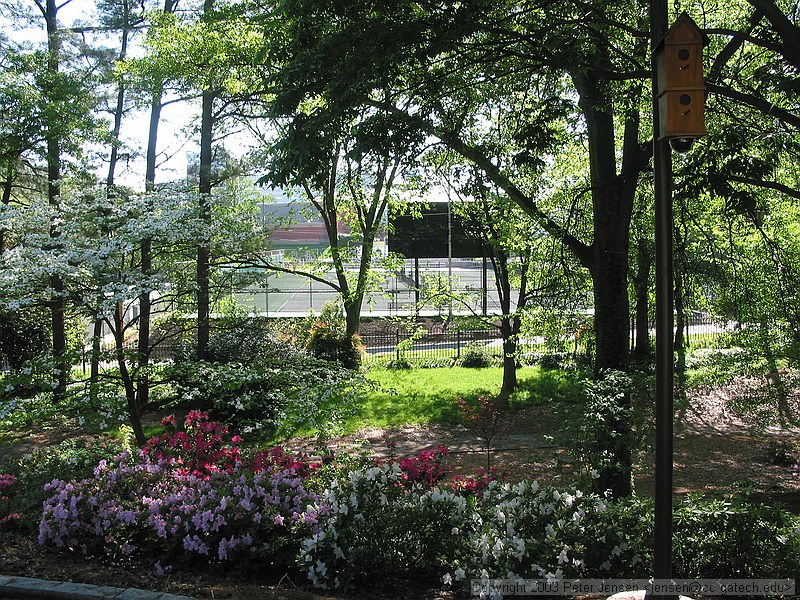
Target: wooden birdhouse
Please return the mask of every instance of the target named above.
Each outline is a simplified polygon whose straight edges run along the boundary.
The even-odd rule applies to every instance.
[[[678,18],[655,49],[657,77],[657,91],[660,125],[659,139],[683,138],[688,141],[705,135],[704,110],[705,93],[706,89],[703,74],[703,48],[708,42],[707,37],[687,14],[683,13]]]

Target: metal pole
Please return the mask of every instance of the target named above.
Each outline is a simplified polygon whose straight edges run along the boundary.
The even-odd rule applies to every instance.
[[[488,286],[487,263],[487,254],[485,245],[482,245],[482,315],[487,317],[488,311]]]
[[[452,223],[451,202],[448,197],[447,207],[448,225],[448,295],[449,300],[448,309],[448,323],[452,321],[453,305],[453,297],[452,262]]]
[[[414,281],[415,289],[414,293],[415,303],[415,314],[417,314],[419,310],[420,298],[420,274],[419,257],[416,250],[416,240],[415,242],[414,270]]]
[[[654,169],[656,266],[656,417],[654,578],[659,579],[672,579],[672,513],[673,477],[673,384],[674,376],[673,353],[673,248],[672,177],[671,150],[667,140],[658,141],[659,133],[659,114],[657,98],[657,79],[655,54],[652,58],[653,79]],[[651,32],[653,49],[667,33],[667,0],[651,0]],[[675,596],[655,596],[666,598]]]

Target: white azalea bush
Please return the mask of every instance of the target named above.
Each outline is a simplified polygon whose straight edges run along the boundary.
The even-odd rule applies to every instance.
[[[371,578],[385,579],[430,576],[438,576],[467,553],[474,513],[469,499],[437,487],[428,487],[420,483],[408,484],[398,463],[391,463],[353,470],[345,478],[335,481],[320,497],[316,511],[320,516],[320,530],[303,539],[300,552],[300,562],[315,587],[349,589]]]
[[[490,482],[472,516],[467,550],[451,571],[443,574],[443,582],[450,583],[467,578],[544,579],[549,580],[593,576],[616,576],[643,570],[642,543],[635,529],[625,530],[611,523],[621,513],[604,498],[579,491],[563,491],[541,486],[536,481],[522,481],[514,484]]]

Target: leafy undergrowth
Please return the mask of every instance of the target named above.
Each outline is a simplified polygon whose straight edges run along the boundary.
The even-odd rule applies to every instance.
[[[571,487],[557,487],[533,481],[506,482],[491,473],[449,480],[448,450],[441,446],[402,460],[392,456],[382,460],[355,454],[323,455],[319,460],[275,448],[250,454],[240,449],[241,440],[202,413],[192,412],[181,429],[170,419],[165,420],[166,434],[149,442],[142,453],[127,452],[92,463],[88,453],[80,465],[75,452],[66,460],[80,476],[46,482],[43,512],[39,512],[13,477],[3,478],[8,511],[39,514],[38,541],[43,546],[68,551],[70,556],[134,565],[167,580],[172,573],[223,572],[228,568],[255,577],[267,570],[317,588],[349,592],[368,589],[373,581],[402,582],[413,578],[427,583],[429,590],[465,590],[464,582],[481,577],[559,578],[644,577],[650,572],[652,557],[652,501],[641,497],[615,501]],[[787,577],[797,572],[800,549],[798,517],[733,496],[706,498],[688,496],[676,505],[676,573],[686,577]],[[5,521],[5,530],[30,531],[30,522],[23,518]]]

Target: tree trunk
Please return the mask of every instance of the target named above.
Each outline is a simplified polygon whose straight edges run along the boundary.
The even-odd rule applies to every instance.
[[[149,370],[152,307],[150,291],[146,290],[139,295],[139,332],[137,348],[138,367],[137,372],[137,405],[142,409],[149,403],[149,393],[150,389]],[[155,179],[158,132],[162,107],[162,93],[160,86],[152,95],[151,103],[149,129],[146,156],[145,189],[147,193],[153,193],[155,189]],[[140,241],[141,268],[142,274],[146,277],[152,274],[152,238],[146,237]]]
[[[141,420],[141,415],[137,403],[136,392],[133,379],[129,371],[124,349],[124,316],[122,306],[118,305],[114,318],[115,324],[114,330],[115,340],[115,351],[119,370],[125,393],[129,420],[132,427],[137,445],[142,446],[147,442],[145,437]]]
[[[508,256],[504,250],[491,245],[491,240],[486,240],[490,242],[488,249],[493,268],[501,310],[500,332],[502,340],[503,356],[503,377],[500,395],[500,401],[506,401],[515,390],[517,386],[517,342],[520,326],[519,318],[511,314],[511,295],[512,291],[511,280],[508,265]],[[526,279],[523,273],[520,294],[522,299],[525,295]]]
[[[361,313],[363,301],[363,297],[354,297],[342,303],[344,306],[346,325],[345,335],[348,340],[359,333]]]
[[[607,370],[627,371],[630,339],[628,283],[630,225],[638,175],[641,169],[641,151],[638,141],[639,115],[634,109],[627,115],[623,141],[623,162],[621,175],[617,173],[616,158],[616,144],[611,94],[601,75],[590,72],[572,74],[580,97],[579,103],[586,120],[588,138],[593,209],[593,227],[594,235],[591,260],[587,266],[592,278],[594,294],[596,348],[595,374],[598,378]],[[632,426],[629,415],[630,397],[626,393],[619,399],[620,417],[610,425],[607,450],[612,453],[611,464],[603,468],[596,483],[596,492],[610,491],[614,497],[630,496],[632,489],[632,450],[628,444],[615,442],[626,439]]]
[[[96,318],[94,322],[92,340],[92,346],[90,360],[90,371],[89,386],[90,400],[92,405],[96,405],[99,385],[100,355],[101,353],[101,340],[103,321],[101,318]]]
[[[150,390],[149,370],[152,305],[150,291],[146,290],[139,297],[139,332],[137,348],[137,404],[141,411],[149,404]],[[155,178],[157,154],[157,142],[163,96],[162,83],[158,82],[151,98],[150,114],[146,155],[145,188],[147,193],[155,192]],[[152,238],[143,238],[140,244],[141,270],[144,276],[151,276],[152,266]],[[171,14],[175,10],[176,0],[165,0],[163,10],[164,14]]]
[[[13,176],[14,170],[11,164],[11,160],[7,166],[6,178],[2,185],[2,205],[6,207],[10,204],[13,187]],[[6,249],[5,234],[5,229],[0,225],[0,254],[4,253]]]
[[[200,217],[206,225],[211,222],[212,160],[213,129],[214,125],[213,108],[214,94],[210,89],[202,92],[202,108],[199,177]],[[197,270],[196,274],[197,296],[197,320],[198,328],[197,357],[201,360],[207,359],[211,325],[210,324],[210,254],[209,241],[205,240],[197,249]]]
[[[516,389],[518,383],[517,372],[517,358],[519,326],[519,321],[518,317],[503,316],[501,322],[501,330],[503,354],[503,375],[500,396],[506,402]]]
[[[54,400],[58,402],[64,399],[67,389],[66,330],[64,287],[61,277],[54,272],[50,277],[51,296],[50,300],[53,356],[54,360],[54,376],[56,385],[54,389]],[[58,136],[52,127],[48,127],[45,133],[46,143],[46,156],[48,179],[48,200],[51,207],[57,211],[60,206],[61,150]],[[46,23],[48,42],[48,72],[54,80],[60,68],[60,35],[58,30],[57,17],[58,6],[54,0],[46,0],[44,15]],[[60,234],[57,222],[54,218],[50,228],[51,248],[56,253],[60,244],[58,240]]]

